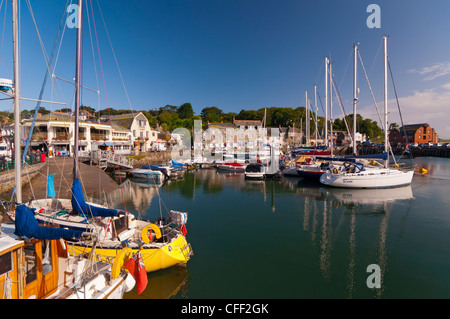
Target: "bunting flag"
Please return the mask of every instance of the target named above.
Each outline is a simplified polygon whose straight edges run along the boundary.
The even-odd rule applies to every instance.
[[[148,283],[147,273],[145,267],[142,256],[141,255],[139,250],[137,253],[133,254],[133,257],[127,261],[124,265],[126,267],[137,283],[138,290],[138,294],[141,294],[145,289]]]
[[[187,230],[185,224],[183,224],[181,228],[181,230],[184,236],[186,236],[187,232]]]
[[[55,191],[53,180],[53,174],[49,174],[47,178],[47,197],[54,197],[56,196]]]

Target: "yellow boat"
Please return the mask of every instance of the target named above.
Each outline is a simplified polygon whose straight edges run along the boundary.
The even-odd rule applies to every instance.
[[[146,271],[149,272],[160,270],[181,264],[186,264],[193,253],[190,244],[188,244],[184,235],[180,231],[176,236],[169,241],[164,243],[149,243],[139,247],[130,247],[130,251],[133,253],[140,252],[144,262]],[[116,247],[106,248],[105,245],[101,247],[98,243],[95,249],[95,254],[98,260],[104,262],[112,262],[117,255],[122,251],[123,247]],[[70,243],[68,246],[69,253],[77,255],[88,255],[92,250],[92,245],[84,245],[77,243]]]
[[[43,199],[34,201],[28,205],[39,213],[34,216],[41,224],[59,225],[59,227],[84,231],[90,233],[97,238],[96,243],[79,241],[68,243],[68,249],[71,254],[80,255],[89,255],[94,247],[97,260],[104,262],[112,262],[122,249],[128,248],[134,253],[140,250],[147,272],[168,268],[180,264],[186,264],[194,252],[180,228],[172,225],[184,225],[187,219],[187,213],[170,211],[171,218],[169,222],[160,220],[157,224],[138,219],[132,214],[122,214],[112,217],[97,217],[89,219],[79,214],[71,214],[71,201],[67,199]],[[99,205],[90,203],[91,207],[102,207]],[[8,214],[13,220],[14,214]]]

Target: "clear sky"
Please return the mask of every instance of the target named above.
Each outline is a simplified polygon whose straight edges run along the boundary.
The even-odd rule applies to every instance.
[[[382,36],[389,35],[388,50],[403,117],[405,124],[427,122],[444,138],[450,138],[448,109],[450,102],[450,0],[383,1],[377,0],[321,0],[311,1],[289,0],[160,0],[120,1],[88,0],[90,31],[86,11],[84,9],[83,85],[101,91],[100,98],[93,92],[84,89],[82,103],[101,110],[109,106],[118,109],[156,109],[167,104],[178,105],[190,101],[197,115],[204,107],[217,106],[225,112],[238,112],[242,109],[256,109],[273,106],[294,108],[305,104],[305,90],[312,98],[314,82],[318,84],[318,91],[323,103],[324,85],[324,57],[330,56],[346,114],[352,112],[352,83],[353,79],[352,46],[357,43],[379,107],[383,108],[383,65]],[[22,97],[38,98],[45,70],[45,62],[34,25],[26,1],[21,0],[21,83]],[[66,0],[40,0],[31,3],[36,22],[47,54],[51,53]],[[0,77],[12,78],[11,39],[11,3],[4,0],[0,12],[0,26],[2,33]],[[74,77],[75,63],[75,29],[65,28],[56,66],[55,75],[69,80]],[[364,116],[379,120],[359,63],[358,82],[360,89],[358,112]],[[53,91],[49,81],[44,98],[67,103],[68,107],[73,107],[73,86],[57,80]],[[381,10],[381,29],[367,28],[367,6],[373,3],[379,5]],[[391,83],[389,89],[390,122],[400,123]],[[102,13],[125,85],[125,92],[108,40],[99,7]],[[343,116],[338,103],[334,100],[333,117]],[[12,110],[11,101],[0,103],[0,110]],[[23,109],[34,109],[34,102],[23,102]],[[103,74],[99,62],[96,37],[99,45]],[[59,109],[58,105],[42,104],[48,109]],[[94,45],[95,65],[92,52],[91,37]],[[324,115],[320,106],[318,115]]]

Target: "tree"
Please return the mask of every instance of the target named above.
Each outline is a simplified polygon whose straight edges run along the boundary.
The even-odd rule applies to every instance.
[[[202,109],[201,113],[202,117],[205,122],[219,122],[221,121],[221,117],[223,113],[222,110],[214,106],[210,107],[207,107]]]
[[[194,114],[192,106],[190,103],[184,103],[178,108],[177,112],[180,119],[185,119],[192,118]]]

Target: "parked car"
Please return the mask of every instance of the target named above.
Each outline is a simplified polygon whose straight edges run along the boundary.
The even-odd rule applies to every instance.
[[[440,147],[442,146],[442,143],[434,143],[433,146]]]
[[[449,147],[450,149],[450,143],[444,143],[443,142],[442,147]]]
[[[417,147],[420,145],[417,143],[412,143],[408,146],[413,147]]]

